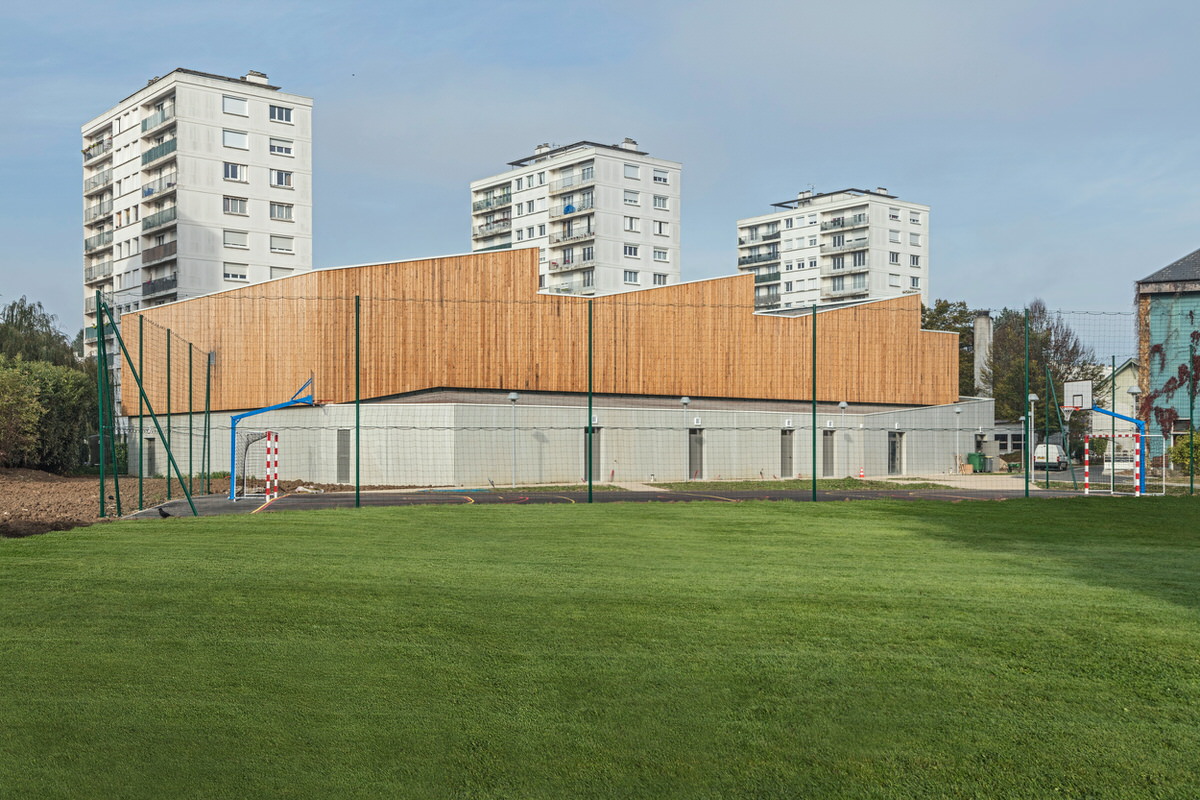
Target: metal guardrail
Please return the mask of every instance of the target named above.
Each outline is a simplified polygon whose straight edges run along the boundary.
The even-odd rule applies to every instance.
[[[473,238],[481,238],[505,232],[510,231],[512,227],[512,219],[507,219],[478,226],[474,229]]]
[[[171,139],[154,146],[142,154],[142,164],[145,165],[176,151],[177,147],[177,139]]]
[[[147,231],[176,220],[177,216],[177,207],[173,206],[162,210],[142,220],[142,230]]]
[[[825,221],[821,224],[820,228],[822,231],[851,229],[870,225],[868,215],[862,215],[855,215],[851,217]]]
[[[106,200],[85,209],[84,216],[85,223],[90,223],[102,217],[111,215],[113,207],[113,200]]]
[[[147,197],[175,188],[177,184],[177,172],[174,172],[143,185],[142,190],[142,196]]]
[[[174,103],[166,106],[161,110],[144,119],[141,123],[141,132],[145,133],[174,118],[175,114],[175,108]]]
[[[83,160],[86,162],[112,150],[113,145],[111,137],[92,144],[82,150]]]
[[[168,276],[143,282],[142,287],[142,296],[144,297],[177,289],[178,279],[177,272]]]
[[[114,231],[104,231],[99,234],[89,237],[84,240],[84,247],[85,251],[90,251],[112,243],[114,236]]]
[[[780,253],[767,253],[740,257],[738,260],[738,265],[741,266],[752,264],[775,261],[780,261]]]
[[[512,204],[512,195],[510,193],[499,196],[476,201],[472,205],[473,212],[477,212],[490,209],[503,207]]]
[[[106,186],[112,182],[112,168],[107,168],[85,179],[83,189],[85,194]]]
[[[596,180],[593,173],[593,175],[586,177],[579,175],[568,176],[549,183],[549,193],[558,193],[570,189],[580,188],[595,184]]]
[[[84,267],[84,279],[86,283],[101,279],[112,274],[113,268],[113,262],[110,260],[96,264],[90,265]]]

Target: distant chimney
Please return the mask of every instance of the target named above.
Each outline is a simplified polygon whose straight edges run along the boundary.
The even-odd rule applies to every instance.
[[[269,85],[268,75],[251,69],[242,79],[243,81],[263,85]]]
[[[537,155],[547,152],[551,149],[550,143],[543,143],[538,145],[534,149],[534,154]]]
[[[889,193],[886,187],[877,187],[876,189],[876,193],[885,195]]]
[[[620,148],[633,151],[637,151],[638,144],[636,141],[628,137],[626,137],[622,143],[617,146]]]
[[[805,190],[799,192],[797,196],[797,200],[806,200],[811,198],[813,194],[813,189]]]
[[[975,390],[983,396],[990,396],[983,387],[983,369],[989,358],[993,336],[993,321],[988,311],[984,310],[977,314],[974,321],[974,339],[973,343],[974,357],[974,380]]]

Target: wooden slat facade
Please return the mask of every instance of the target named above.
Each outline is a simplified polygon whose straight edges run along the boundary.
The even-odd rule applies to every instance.
[[[312,272],[124,315],[121,329],[136,365],[140,346],[148,392],[156,411],[165,412],[165,331],[216,355],[211,403],[213,410],[253,409],[286,400],[311,374],[320,404],[354,400],[355,296],[361,297],[362,398],[369,399],[440,387],[559,392],[587,391],[587,306],[593,303],[594,391],[598,393],[800,400],[811,399],[812,318],[753,314],[754,276],[741,275],[596,298],[537,294],[536,248]],[[957,399],[957,335],[920,330],[920,299],[914,295],[817,314],[817,400],[916,405],[950,403]],[[187,410],[179,391],[178,352],[187,346],[173,338],[172,412]],[[126,413],[136,413],[137,399],[131,383],[123,395]],[[146,343],[139,343],[137,317],[145,317]]]

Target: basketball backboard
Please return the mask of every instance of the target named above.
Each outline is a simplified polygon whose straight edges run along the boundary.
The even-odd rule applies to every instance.
[[[1062,405],[1078,407],[1085,410],[1093,408],[1092,380],[1081,380],[1079,381],[1067,381],[1064,385]]]

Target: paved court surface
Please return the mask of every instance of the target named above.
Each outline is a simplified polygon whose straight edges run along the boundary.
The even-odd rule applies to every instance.
[[[534,490],[496,491],[476,490],[423,490],[361,492],[362,507],[379,507],[427,505],[516,504],[560,504],[587,503],[587,491],[541,492]],[[222,496],[197,496],[193,501],[200,516],[259,513],[355,507],[355,497],[353,491],[317,494],[288,494],[268,503],[258,499],[231,501]],[[670,503],[704,501],[735,502],[758,500],[807,502],[812,500],[811,490],[745,491],[709,491],[697,492],[645,490],[641,491],[597,491],[593,493],[593,503]],[[934,490],[868,490],[818,491],[817,500],[823,502],[878,499],[961,501],[1000,500],[1024,496],[1022,491],[947,488]],[[192,515],[185,499],[175,499],[162,506],[170,516],[183,517]],[[1030,495],[1044,498],[1077,496],[1078,493],[1038,489]],[[151,519],[162,517],[157,507],[131,514],[128,518]]]

